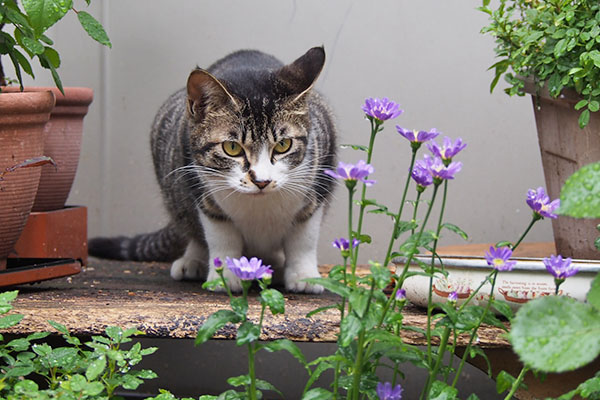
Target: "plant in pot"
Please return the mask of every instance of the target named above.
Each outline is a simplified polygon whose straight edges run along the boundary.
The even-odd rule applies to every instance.
[[[110,42],[102,26],[88,12],[75,10],[71,1],[24,0],[20,5],[14,0],[0,0],[0,54],[13,63],[16,80],[7,79],[0,58],[0,171],[4,171],[24,161],[45,155],[56,160],[56,168],[52,167],[41,173],[44,178],[40,183],[40,168],[21,169],[5,176],[0,191],[0,202],[5,209],[18,210],[19,222],[8,226],[9,217],[0,213],[0,231],[7,230],[13,234],[22,229],[32,208],[39,211],[63,207],[74,177],[81,142],[82,120],[92,99],[92,90],[85,88],[63,88],[57,69],[60,65],[59,53],[52,47],[54,43],[46,34],[47,30],[71,11],[75,12],[83,28],[92,38],[105,45],[110,46]],[[37,59],[40,65],[51,72],[56,88],[23,88],[23,73],[35,78],[30,60]],[[26,174],[30,175],[26,184],[13,182]],[[23,200],[25,204],[17,207],[11,204],[17,199]],[[5,86],[10,82],[18,82],[18,87]],[[38,185],[44,188],[37,197]],[[50,194],[58,187],[59,195]],[[67,139],[62,144],[56,139]],[[58,181],[68,181],[59,186]],[[73,121],[76,127],[68,126]],[[51,198],[44,203],[40,200]],[[27,114],[31,120],[25,120]],[[73,92],[76,98],[70,97]],[[1,239],[1,243],[9,243]]]
[[[493,35],[496,39],[495,51],[500,60],[490,67],[496,72],[489,89],[493,91],[502,75],[510,86],[504,90],[510,95],[523,95],[528,92],[532,97],[546,182],[550,198],[559,197],[560,189],[568,177],[583,166],[600,160],[600,116],[597,112],[600,108],[600,3],[595,0],[499,0],[492,9],[489,0],[484,0],[480,10],[488,14],[490,22],[481,32]],[[558,254],[577,258],[600,259],[600,254],[594,246],[594,239],[597,234],[598,219],[583,221],[566,216],[562,216],[552,222]]]

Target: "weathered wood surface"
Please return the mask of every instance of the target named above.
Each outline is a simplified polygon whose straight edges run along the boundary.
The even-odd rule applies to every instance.
[[[101,334],[106,326],[136,327],[149,337],[172,338],[194,338],[198,329],[210,314],[220,309],[229,308],[226,294],[209,292],[201,288],[201,282],[180,282],[172,280],[169,275],[169,265],[161,263],[117,262],[90,258],[89,264],[80,275],[19,287],[20,294],[14,305],[14,311],[25,315],[23,321],[7,333],[24,334],[51,329],[46,320],[53,320],[63,324],[73,333],[79,335]],[[286,314],[275,316],[269,315],[265,317],[262,339],[288,338],[295,341],[334,342],[339,328],[339,313],[332,309],[307,318],[306,314],[317,308],[335,303],[337,297],[329,293],[318,295],[284,293],[286,300]],[[480,345],[486,347],[508,347],[502,329],[485,327],[479,331]],[[408,306],[405,313],[404,323],[424,328],[426,319],[424,309]],[[258,321],[260,310],[257,293],[253,292],[249,303],[249,318]],[[217,333],[216,339],[230,339],[235,337],[235,326],[227,326]],[[424,344],[423,338],[418,333],[406,332],[405,339],[408,344]],[[322,267],[322,272],[326,273],[328,267]],[[465,344],[465,337],[458,342]]]

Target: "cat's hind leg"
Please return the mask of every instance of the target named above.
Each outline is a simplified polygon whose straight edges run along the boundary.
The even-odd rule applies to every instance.
[[[199,244],[195,239],[190,240],[182,257],[174,261],[171,267],[170,274],[173,279],[178,280],[198,280],[202,278],[208,262],[208,252],[205,245]]]

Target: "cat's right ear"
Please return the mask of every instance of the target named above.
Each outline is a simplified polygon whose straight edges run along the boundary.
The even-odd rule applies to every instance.
[[[188,111],[191,117],[198,121],[203,119],[205,115],[215,109],[227,106],[232,106],[237,107],[237,103],[235,99],[219,80],[206,71],[198,68],[189,75],[187,83],[188,105]]]

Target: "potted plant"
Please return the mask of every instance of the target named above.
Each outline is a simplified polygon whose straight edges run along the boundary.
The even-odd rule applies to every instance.
[[[0,59],[0,116],[12,116],[11,122],[1,123],[0,142],[12,141],[17,149],[30,144],[34,139],[43,141],[33,146],[35,150],[25,153],[0,144],[0,172],[28,159],[46,155],[56,160],[56,166],[42,172],[42,176],[46,178],[39,184],[43,189],[36,198],[38,182],[33,183],[36,179],[30,179],[33,186],[26,188],[17,186],[13,195],[5,195],[1,203],[11,209],[8,202],[26,192],[32,192],[36,202],[33,209],[38,211],[62,208],[70,190],[78,160],[83,118],[92,99],[92,90],[87,88],[64,88],[57,70],[60,65],[60,56],[53,47],[54,43],[46,34],[47,30],[71,11],[75,13],[85,31],[94,39],[102,44],[110,46],[110,41],[100,23],[87,12],[74,9],[72,1],[52,2],[41,0],[26,0],[18,4],[16,0],[2,0],[0,4],[0,53],[12,62],[16,79],[7,79]],[[40,65],[51,72],[56,88],[23,88],[23,73],[35,78],[30,60],[37,59]],[[26,124],[26,131],[32,131],[35,125],[36,133],[29,132],[25,137],[14,123],[22,121],[21,112],[38,115],[42,107],[51,101],[52,105],[45,110],[46,115],[36,117],[36,124]],[[25,172],[21,170],[5,177],[4,187],[6,192],[9,183]],[[30,206],[18,208],[25,219],[31,210]],[[42,106],[35,104],[28,98],[40,98]],[[26,106],[24,111],[19,111],[16,107],[17,103]],[[18,88],[5,86],[14,82],[18,83]],[[37,174],[39,180],[40,171],[32,172],[27,169],[27,173]],[[0,221],[5,221],[7,217],[0,216]]]
[[[491,22],[481,30],[496,37],[495,51],[500,60],[490,67],[495,73],[490,89],[494,89],[502,75],[510,86],[505,91],[510,95],[523,95],[528,92],[532,97],[546,183],[550,197],[555,198],[559,196],[561,188],[567,178],[584,165],[600,160],[600,97],[600,3],[594,0],[501,0],[491,9],[489,0],[484,0],[480,10],[488,14]],[[557,250],[561,255],[579,258],[598,259],[600,255],[593,245],[599,220],[579,221],[567,216],[562,216],[552,222]]]

